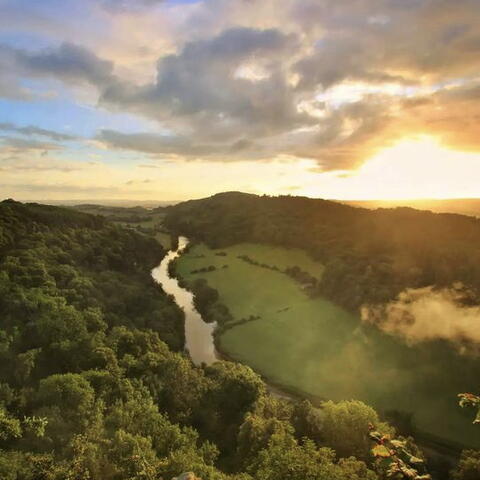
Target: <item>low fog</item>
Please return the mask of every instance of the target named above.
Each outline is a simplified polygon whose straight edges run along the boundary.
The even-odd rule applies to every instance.
[[[451,288],[437,289],[430,287],[415,289],[407,289],[398,296],[396,300],[384,305],[366,305],[362,307],[361,312],[362,322],[370,324],[374,324],[388,334],[403,337],[408,344],[440,339],[450,341],[456,345],[463,351],[468,344],[480,345],[480,306],[467,305],[465,301],[468,297],[467,293],[459,284]]]

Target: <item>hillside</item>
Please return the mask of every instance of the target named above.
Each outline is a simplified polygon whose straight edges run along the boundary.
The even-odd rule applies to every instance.
[[[68,207],[76,211],[100,216],[118,225],[134,230],[138,232],[152,237],[159,241],[165,249],[170,250],[172,243],[172,239],[170,235],[164,231],[162,224],[164,216],[164,207],[158,207],[149,209],[141,206],[126,207],[91,204],[81,204]]]
[[[252,195],[236,192],[230,192],[199,200],[186,202],[167,208],[165,223],[172,230],[204,242],[213,247],[221,247],[245,241],[271,244],[304,249],[316,260],[325,264],[325,270],[318,288],[319,293],[352,310],[358,310],[363,304],[382,304],[394,299],[407,288],[419,288],[428,286],[449,287],[456,282],[462,282],[469,290],[469,302],[477,302],[480,294],[480,219],[454,214],[439,214],[406,208],[368,210],[325,200],[286,196],[274,197]]]

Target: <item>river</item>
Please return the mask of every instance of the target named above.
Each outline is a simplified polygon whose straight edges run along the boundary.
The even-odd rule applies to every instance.
[[[152,275],[155,281],[160,284],[165,292],[173,296],[176,302],[185,312],[185,347],[189,354],[193,362],[197,365],[204,363],[208,365],[219,359],[215,349],[213,335],[216,324],[204,322],[201,316],[195,308],[193,302],[193,294],[180,286],[177,279],[169,277],[168,268],[169,263],[176,258],[179,257],[189,242],[187,238],[181,236],[178,240],[178,246],[177,250],[170,250],[158,266],[152,270]]]

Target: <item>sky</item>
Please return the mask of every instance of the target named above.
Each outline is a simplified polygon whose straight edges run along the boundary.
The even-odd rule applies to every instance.
[[[480,0],[0,0],[0,197],[27,200],[97,200],[172,201],[203,197],[222,191],[237,190],[260,194],[283,194],[342,199],[480,198]]]

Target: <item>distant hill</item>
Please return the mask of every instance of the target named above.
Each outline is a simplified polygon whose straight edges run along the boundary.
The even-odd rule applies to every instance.
[[[61,199],[57,200],[41,199],[22,199],[21,202],[26,203],[36,203],[48,205],[63,206],[76,206],[80,205],[97,206],[101,206],[122,207],[126,208],[133,207],[155,208],[174,204],[179,202],[177,200],[167,201],[119,199]]]
[[[438,213],[454,213],[473,216],[480,217],[480,199],[474,198],[472,199],[430,199],[408,200],[383,200],[351,201],[343,201],[341,202],[349,205],[362,207],[371,209],[382,208],[409,207],[421,210],[426,210]]]
[[[273,197],[252,195],[239,192],[227,192],[204,199],[185,202],[167,208],[165,223],[169,228],[215,247],[221,247],[244,241],[259,242],[302,248],[327,266],[318,292],[351,309],[356,309],[365,303],[383,303],[391,300],[407,287],[417,288],[433,285],[441,287],[461,282],[470,288],[476,303],[480,297],[480,220],[470,216],[422,211],[406,207],[372,210],[326,200],[287,196]]]

